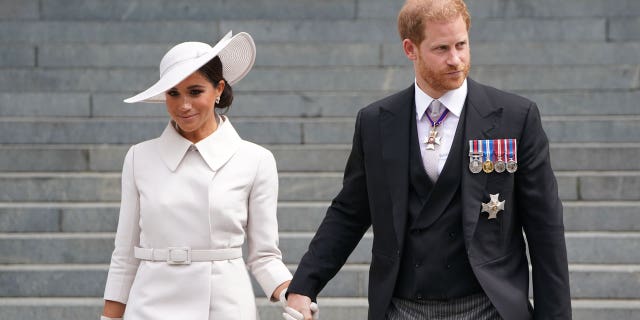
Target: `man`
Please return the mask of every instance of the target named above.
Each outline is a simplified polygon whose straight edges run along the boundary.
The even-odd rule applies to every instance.
[[[548,143],[536,104],[527,99],[480,84],[467,77],[470,65],[469,37],[470,17],[463,0],[408,0],[399,14],[398,25],[405,54],[414,64],[415,84],[403,91],[376,102],[361,110],[357,116],[352,150],[345,169],[343,188],[334,200],[300,264],[289,287],[288,306],[311,320],[309,304],[342,266],[365,232],[372,226],[374,236],[369,279],[369,319],[429,319],[436,313],[439,319],[571,319],[571,312],[567,261],[561,203],[558,197],[557,184],[550,165]],[[534,307],[529,302],[528,262],[523,231],[526,235],[532,267]]]

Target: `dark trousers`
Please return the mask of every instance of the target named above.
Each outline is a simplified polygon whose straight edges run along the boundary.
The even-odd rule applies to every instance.
[[[493,305],[484,293],[480,293],[464,297],[444,301],[440,300],[435,300],[415,301],[393,298],[385,317],[386,320],[500,320],[502,319]]]

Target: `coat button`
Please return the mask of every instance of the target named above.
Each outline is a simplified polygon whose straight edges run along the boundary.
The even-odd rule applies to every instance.
[[[421,263],[415,263],[415,268],[420,268],[421,267]]]
[[[417,300],[422,300],[423,298],[424,297],[420,294],[419,293],[416,297]]]
[[[455,238],[456,234],[455,232],[450,232],[449,235],[450,238]]]

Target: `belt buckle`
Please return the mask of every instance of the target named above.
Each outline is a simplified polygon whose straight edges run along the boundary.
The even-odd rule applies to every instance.
[[[187,265],[191,264],[191,247],[169,247],[168,249],[166,262],[170,265]]]

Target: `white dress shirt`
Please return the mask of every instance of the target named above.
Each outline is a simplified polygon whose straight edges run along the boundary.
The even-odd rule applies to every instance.
[[[438,129],[439,136],[442,137],[441,141],[438,168],[438,173],[441,173],[450,151],[460,117],[467,95],[467,82],[465,78],[463,83],[459,88],[449,91],[438,99],[449,111],[449,113],[444,120]],[[416,81],[415,86],[416,119],[418,139],[423,160],[426,154],[426,138],[428,137],[431,126],[430,122],[427,118],[425,112],[434,99],[420,89]],[[432,120],[437,121],[437,119]]]

